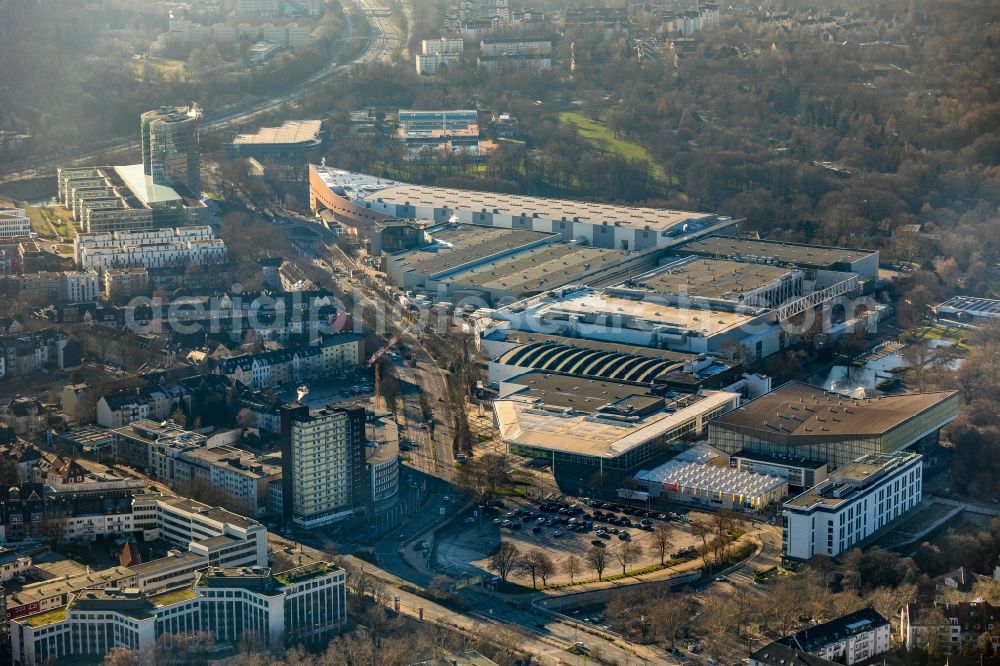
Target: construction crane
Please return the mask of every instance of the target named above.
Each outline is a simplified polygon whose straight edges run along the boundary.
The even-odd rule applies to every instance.
[[[372,366],[393,347],[406,335],[413,331],[417,327],[413,326],[410,326],[398,332],[383,346],[377,350],[370,356],[365,365],[366,368]]]
[[[416,329],[416,326],[410,326],[398,332],[390,338],[388,342],[372,354],[367,361],[365,365],[366,368],[374,366],[374,377],[375,403],[381,407],[385,407],[381,392],[380,367],[378,363],[379,359],[387,353],[407,334]]]

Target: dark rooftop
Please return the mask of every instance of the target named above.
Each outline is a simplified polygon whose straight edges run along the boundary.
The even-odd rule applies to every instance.
[[[792,381],[713,420],[711,426],[734,430],[747,430],[767,433],[768,441],[784,438],[838,439],[847,436],[881,436],[909,419],[950,399],[957,400],[956,393],[947,391],[884,396],[873,398],[854,398],[800,382]]]
[[[697,254],[704,256],[734,258],[745,260],[753,258],[762,258],[773,259],[780,263],[814,268],[831,269],[838,265],[853,263],[871,255],[873,251],[820,246],[773,241],[745,239],[721,236],[712,236],[690,242],[677,250],[681,253]]]

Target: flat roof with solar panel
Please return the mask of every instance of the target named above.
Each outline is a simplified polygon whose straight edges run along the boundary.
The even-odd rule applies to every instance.
[[[964,318],[981,319],[989,319],[1000,318],[1000,300],[966,296],[956,296],[938,305],[935,309],[939,316],[944,315],[948,318],[955,318],[960,320]]]

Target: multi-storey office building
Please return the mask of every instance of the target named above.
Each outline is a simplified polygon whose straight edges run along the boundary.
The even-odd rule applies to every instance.
[[[11,209],[0,209],[0,238],[12,238],[29,237],[31,233],[31,228],[30,221],[24,209],[16,208]]]
[[[72,212],[81,232],[101,232],[125,230],[148,230],[160,227],[175,227],[181,225],[203,223],[208,209],[197,197],[180,186],[170,186],[157,183],[143,173],[143,164],[136,165],[68,168],[57,169],[57,181],[61,202]]]
[[[68,605],[14,620],[10,629],[14,666],[33,666],[70,655],[92,655],[99,658],[115,647],[125,647],[137,653],[155,648],[158,640],[169,644],[170,635],[202,631],[210,633],[217,642],[235,644],[243,640],[258,640],[275,650],[288,643],[319,642],[342,630],[346,622],[346,573],[333,565],[320,562],[276,574],[265,568],[209,568],[202,570],[194,584],[151,596],[138,587],[93,587],[75,593]]]
[[[213,566],[262,566],[267,564],[267,531],[260,523],[220,508],[212,507],[184,498],[148,494],[135,496],[132,503],[135,529],[142,532],[146,540],[160,538],[207,558],[208,563]]]
[[[34,614],[65,606],[77,591],[97,586],[138,587],[150,594],[193,583],[196,577],[196,572],[209,566],[207,559],[195,553],[171,550],[166,557],[128,567],[118,566],[43,581],[26,585],[6,597],[7,617],[11,619]]]
[[[171,186],[183,186],[196,197],[200,195],[200,153],[198,132],[201,112],[196,106],[186,107],[164,107],[143,113],[140,118],[143,167],[144,174],[152,179],[153,183]]]
[[[368,499],[366,465],[365,407],[361,406],[332,406],[313,412],[306,405],[294,404],[282,408],[281,417],[283,518],[286,523],[306,528],[317,527],[348,518],[367,509]]]
[[[922,455],[911,453],[889,454],[870,454],[833,472],[827,480],[785,503],[783,514],[784,523],[783,550],[785,556],[797,560],[807,560],[817,554],[834,557],[848,550],[914,507],[922,500]]]

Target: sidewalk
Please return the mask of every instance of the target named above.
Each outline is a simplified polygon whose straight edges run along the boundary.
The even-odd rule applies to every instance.
[[[611,581],[605,580],[582,583],[555,588],[543,589],[521,594],[491,592],[489,596],[517,605],[527,603],[531,604],[545,597],[553,597],[612,588],[624,587],[640,583],[663,581],[699,570],[705,570],[704,556],[652,572],[629,576]],[[425,558],[419,553],[407,551],[401,554],[401,559],[414,569],[431,579],[442,574],[432,566],[435,553],[434,534],[442,525],[421,534],[419,538],[431,544],[429,558]],[[748,539],[754,543],[754,551],[748,557],[725,570],[726,574],[736,571],[752,563],[763,552],[764,544],[758,531],[746,533],[734,541],[734,545]],[[459,515],[473,506],[472,502],[461,508],[455,515]]]

